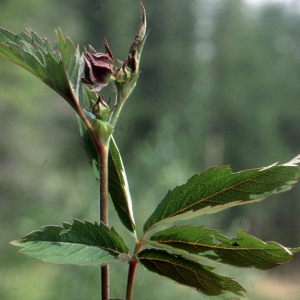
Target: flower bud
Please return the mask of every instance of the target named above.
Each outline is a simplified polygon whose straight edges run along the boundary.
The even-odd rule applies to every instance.
[[[111,77],[114,73],[113,68],[113,57],[111,52],[108,46],[106,39],[104,39],[104,45],[106,53],[97,53],[90,45],[90,51],[85,51],[85,63],[84,76],[85,76],[82,80],[83,83],[91,85],[95,85],[97,86],[90,91],[94,92],[98,92],[107,85]]]
[[[122,84],[123,83],[127,82],[132,76],[132,70],[128,67],[126,65],[126,60],[122,65],[121,67],[117,68],[115,74],[115,78],[117,82]]]
[[[125,61],[126,66],[131,69],[133,75],[138,73],[139,71],[139,67],[142,50],[149,31],[146,30],[147,26],[146,17],[146,12],[144,7],[141,2],[140,4],[141,14],[141,22],[139,26],[138,31],[136,34],[134,39],[130,47],[127,59]]]
[[[110,109],[108,105],[103,99],[103,97],[99,96],[97,100],[97,102],[93,103],[92,109],[92,113],[95,115],[96,119],[99,119],[103,121],[108,121],[110,114]]]
[[[130,46],[127,58],[123,63],[121,67],[117,68],[114,75],[115,79],[114,83],[122,98],[125,99],[129,96],[135,87],[139,76],[139,68],[141,55],[148,33],[146,29],[147,25],[146,18],[146,12],[144,6],[140,2],[141,14],[141,23],[139,24],[138,31],[135,36]]]

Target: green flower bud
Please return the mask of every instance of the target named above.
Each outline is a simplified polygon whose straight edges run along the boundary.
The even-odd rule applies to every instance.
[[[97,102],[94,102],[92,108],[91,112],[95,115],[96,119],[102,120],[107,122],[110,116],[110,110],[109,105],[105,102],[101,96],[99,96]]]

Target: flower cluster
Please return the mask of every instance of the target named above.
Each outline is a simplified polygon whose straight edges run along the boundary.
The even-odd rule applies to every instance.
[[[130,47],[127,59],[123,63],[119,68],[114,69],[114,60],[113,55],[109,47],[106,39],[104,39],[104,43],[105,53],[99,53],[91,46],[89,46],[89,51],[85,51],[85,63],[84,78],[82,79],[83,83],[94,86],[91,91],[97,93],[111,81],[115,83],[117,90],[120,86],[124,86],[134,78],[135,83],[130,85],[131,91],[134,87],[138,76],[140,59],[141,53],[147,36],[146,27],[146,15],[144,7],[141,4],[141,22],[139,26],[138,31]],[[127,91],[126,95],[131,94]]]

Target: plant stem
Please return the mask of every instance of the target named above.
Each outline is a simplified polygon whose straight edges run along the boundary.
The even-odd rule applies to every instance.
[[[100,207],[100,221],[105,224],[104,225],[108,226],[108,173],[108,150],[109,152],[108,146],[109,142],[108,141],[107,145],[100,143],[98,151],[99,158],[99,162],[100,184],[100,189],[99,191],[100,199],[99,203]]]
[[[133,291],[133,287],[135,272],[138,262],[138,260],[136,259],[134,260],[129,262],[129,268],[127,282],[126,300],[131,300],[132,298]]]
[[[126,300],[130,300],[132,299],[133,291],[133,287],[134,279],[136,268],[138,264],[138,260],[137,255],[146,244],[146,242],[145,244],[141,238],[136,244],[132,260],[129,263],[129,268],[128,272],[127,283]]]
[[[109,300],[109,269],[108,265],[106,265],[101,267],[101,300]]]
[[[125,103],[127,98],[122,97],[122,90],[119,88],[117,88],[117,91],[115,105],[111,118],[109,121],[110,125],[114,127],[117,121],[124,104]]]
[[[100,194],[100,199],[99,203],[100,207],[100,220],[104,225],[108,226],[108,166],[109,138],[106,144],[100,142],[97,147],[99,159],[100,187],[99,196]],[[109,269],[108,265],[106,265],[101,267],[101,300],[109,300]]]

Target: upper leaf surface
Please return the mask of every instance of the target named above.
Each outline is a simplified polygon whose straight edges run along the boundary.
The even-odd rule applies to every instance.
[[[209,169],[201,174],[197,174],[190,178],[187,183],[170,190],[144,225],[144,231],[148,230],[155,225],[159,225],[180,219],[185,219],[190,218],[204,214],[212,213],[234,206],[263,200],[263,199],[272,194],[289,190],[300,176],[300,170],[299,166],[300,156],[297,156],[294,160],[282,165],[274,165],[260,169],[255,169],[234,173],[231,170],[228,166],[216,167]]]
[[[0,57],[8,60],[20,66],[37,77],[63,97],[74,109],[75,107],[74,96],[79,99],[78,93],[81,86],[79,78],[83,68],[83,59],[79,54],[78,47],[77,50],[70,40],[65,41],[59,29],[57,36],[59,40],[57,44],[53,45],[48,40],[40,38],[35,32],[28,28],[16,35],[3,28],[0,28]]]
[[[78,45],[76,48],[72,41],[68,38],[65,39],[60,29],[56,30],[57,42],[57,47],[61,55],[65,71],[68,78],[69,87],[73,94],[75,99],[77,99],[81,107],[83,106],[82,91],[82,85],[81,83],[82,79],[82,75],[84,67],[84,62],[83,53],[81,56]]]
[[[63,227],[57,226],[45,226],[38,230],[27,235],[19,241],[13,241],[12,244],[23,248],[19,251],[33,258],[42,260],[46,262],[65,264],[94,265],[105,264],[117,258],[120,253],[128,253],[128,249],[121,238],[114,229],[110,229],[103,224],[92,223],[88,221],[83,222],[75,219],[73,225],[64,222]]]
[[[232,279],[212,272],[213,268],[208,266],[201,265],[194,261],[173,255],[165,251],[153,249],[147,249],[140,252],[138,256],[141,263],[149,270],[158,274],[169,278],[179,283],[196,289],[205,295],[214,296],[222,295],[225,291],[229,291],[233,293],[237,296],[243,296],[242,292],[246,291],[239,283]]]
[[[221,234],[216,230],[209,230],[202,227],[194,227],[184,226],[180,227],[174,226],[174,227],[158,232],[151,236],[149,243],[162,248],[168,245],[167,249],[171,248],[175,252],[181,254],[195,254],[203,258],[212,259],[216,261],[240,267],[252,267],[265,270],[272,268],[288,261],[292,258],[292,253],[286,248],[275,242],[264,242],[252,236],[246,234],[241,230],[237,230],[237,237],[231,239]]]

